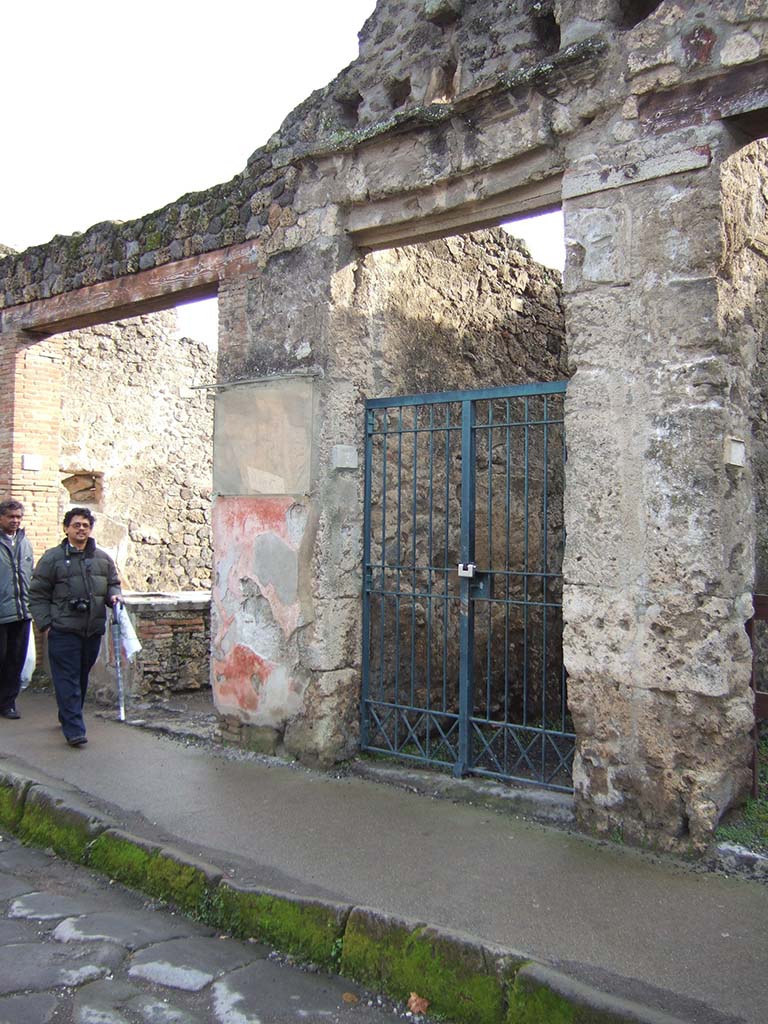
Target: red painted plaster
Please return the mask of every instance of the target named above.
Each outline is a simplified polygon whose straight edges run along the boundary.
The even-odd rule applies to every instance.
[[[224,704],[237,706],[245,710],[256,711],[259,704],[261,685],[267,681],[275,666],[261,657],[248,647],[242,644],[236,644],[225,659],[216,661],[214,670],[219,700]]]
[[[221,657],[222,649],[238,634],[237,625],[238,610],[243,603],[243,581],[252,581],[269,603],[273,614],[285,637],[289,637],[295,630],[299,619],[300,607],[298,601],[286,606],[278,599],[273,584],[263,584],[256,575],[253,563],[253,547],[256,537],[272,534],[295,550],[297,541],[289,537],[287,516],[295,501],[290,497],[239,497],[219,497],[213,505],[212,522],[215,562],[221,568],[227,565],[226,576],[216,575],[212,596],[216,612],[216,631],[213,643],[213,673],[217,704],[253,713],[258,711],[265,685],[278,665],[281,652],[269,649],[260,655],[245,643],[236,643],[225,657]]]
[[[246,541],[256,535],[272,532],[288,543],[286,516],[294,501],[292,497],[219,497],[214,504],[213,526],[214,544],[223,546]]]

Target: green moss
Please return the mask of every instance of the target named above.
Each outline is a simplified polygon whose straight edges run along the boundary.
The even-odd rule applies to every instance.
[[[92,844],[89,851],[89,866],[125,884],[142,890],[146,888],[149,875],[149,866],[152,854],[128,840],[104,832]]]
[[[45,805],[27,803],[18,826],[18,834],[24,842],[43,847],[49,847],[59,854],[78,863],[84,863],[87,858],[88,847],[91,837],[86,827],[75,820],[65,821],[57,820]]]
[[[737,810],[731,813],[726,820],[716,829],[716,838],[720,841],[735,843],[757,853],[768,854],[768,733],[761,738],[758,749],[759,768],[758,773],[758,794],[756,798],[751,797]]]
[[[13,785],[0,785],[0,822],[4,827],[15,831],[22,816],[23,812],[23,800]]]
[[[158,231],[154,231],[146,234],[144,246],[145,251],[152,251],[162,247],[162,234]]]
[[[179,863],[174,859],[158,854],[150,859],[148,867],[148,881],[147,892],[167,900],[188,911],[196,911],[209,887],[208,880],[203,872],[191,865]]]
[[[434,932],[419,928],[414,930],[354,914],[345,931],[341,962],[341,973],[367,985],[384,990],[397,999],[407,1000],[412,991],[430,1001],[430,1011],[467,1024],[495,1024],[504,1018],[504,979],[486,965],[476,948],[466,950],[450,941],[442,941]]]
[[[160,852],[146,849],[128,839],[105,832],[92,843],[89,853],[89,865],[127,885],[174,904],[184,910],[199,916],[199,910],[204,903],[211,885],[205,873],[191,864],[185,864]]]
[[[343,935],[344,923],[333,910],[311,902],[293,901],[273,894],[241,892],[222,884],[218,891],[216,902],[217,918],[211,922],[243,938],[253,937],[306,960],[331,968],[338,959],[338,941]]]
[[[566,997],[554,991],[540,980],[522,974],[517,977],[509,992],[508,1007],[505,1024],[625,1024],[627,1018],[624,1012],[615,1013],[597,1009],[580,1002],[575,1003]]]
[[[507,1019],[507,1024],[576,1024],[575,1006],[545,987],[532,988],[527,985],[521,986],[515,985],[510,989]]]

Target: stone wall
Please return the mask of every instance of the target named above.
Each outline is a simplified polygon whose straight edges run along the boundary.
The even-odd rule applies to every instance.
[[[199,690],[210,686],[210,594],[206,592],[178,592],[160,595],[126,594],[126,606],[143,649],[129,663],[121,653],[121,665],[126,704],[129,709],[132,700],[144,698],[157,699],[177,692]],[[90,693],[97,701],[114,705],[117,695],[117,680],[111,634],[103,642],[99,658],[91,677]]]
[[[499,228],[371,253],[361,262],[353,310],[364,319],[365,341],[361,351],[362,365],[345,364],[368,397],[478,388],[565,378],[568,372],[565,346],[560,274],[533,261],[524,245]]]
[[[501,230],[495,230],[365,255],[344,278],[343,308],[334,324],[332,350],[313,349],[311,354],[327,376],[342,384],[343,401],[319,378],[315,385],[322,427],[314,462],[321,512],[316,519],[311,504],[303,498],[218,499],[214,514],[215,546],[222,550],[251,541],[240,557],[222,558],[214,588],[213,680],[217,705],[224,714],[273,731],[290,753],[326,760],[330,750],[350,753],[356,744],[360,671],[361,483],[358,473],[333,468],[333,449],[341,444],[360,451],[363,434],[362,399],[381,395],[492,386],[510,382],[562,379],[567,372],[559,275],[536,264],[522,247]],[[290,347],[273,344],[269,324],[282,321],[275,307],[296,301],[286,289],[263,290],[260,278],[239,292],[237,304],[229,292],[221,327],[225,333],[242,323],[238,338],[254,338],[248,354],[250,373],[273,372],[286,365]],[[301,298],[316,319],[328,314],[316,296],[302,292]],[[226,609],[235,601],[244,613],[235,621]],[[310,336],[305,318],[296,317],[297,329]],[[242,365],[228,365],[228,373],[243,373]],[[258,404],[260,391],[255,384],[251,401]],[[263,322],[265,338],[256,345]],[[228,359],[238,351],[227,345]]]
[[[768,143],[763,140],[744,148],[728,163],[723,176],[723,193],[729,214],[725,226],[723,276],[722,289],[729,302],[729,316],[739,327],[739,343],[748,354],[748,363],[753,367],[749,403],[749,427],[745,432],[750,457],[748,468],[753,478],[755,527],[754,550],[754,591],[761,594],[768,594]],[[757,621],[754,626],[755,665],[757,689],[768,690],[768,624]]]
[[[108,223],[0,260],[3,354],[15,405],[0,413],[0,435],[8,441],[2,472],[9,486],[47,508],[53,474],[44,438],[24,429],[34,408],[32,376],[44,357],[33,332],[46,336],[51,324],[94,323],[132,302],[156,309],[174,291],[202,289],[219,295],[221,341],[218,379],[231,384],[271,376],[274,432],[282,442],[308,435],[308,480],[293,488],[274,472],[275,487],[226,494],[215,501],[214,651],[223,658],[219,695],[244,718],[286,721],[285,745],[306,757],[329,761],[352,750],[357,687],[361,478],[353,460],[339,465],[334,454],[360,443],[362,397],[382,386],[438,381],[454,366],[462,381],[473,380],[471,353],[491,377],[497,368],[482,347],[446,347],[443,363],[400,347],[404,367],[369,342],[379,329],[358,306],[368,252],[486,226],[530,210],[563,205],[568,250],[564,293],[569,359],[564,646],[578,747],[573,781],[582,827],[675,848],[702,847],[721,814],[746,791],[750,718],[749,653],[744,634],[755,570],[752,472],[725,464],[724,440],[749,435],[754,396],[752,331],[764,318],[760,295],[732,266],[762,277],[759,234],[737,251],[728,247],[741,217],[761,216],[746,163],[734,179],[730,162],[748,140],[768,135],[768,17],[764,5],[730,0],[691,3],[557,0],[534,5],[493,0],[381,0],[361,33],[361,57],[299,107],[235,179],[126,224]],[[19,453],[37,451],[46,465],[36,478],[20,467]],[[254,455],[252,436],[226,457]],[[39,433],[57,436],[59,424],[51,413]],[[294,399],[299,376],[307,390],[304,405]],[[723,172],[734,182],[734,199],[723,190]]]
[[[172,310],[64,334],[60,339],[65,368],[62,404],[60,514],[75,503],[90,506],[98,519],[95,533],[100,543],[116,552],[125,589],[154,591],[208,588],[211,580],[210,511],[213,401],[207,386],[214,378],[216,356],[202,343],[175,337],[176,317]]]

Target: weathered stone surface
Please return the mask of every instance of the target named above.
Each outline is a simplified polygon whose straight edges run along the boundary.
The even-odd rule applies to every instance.
[[[381,0],[360,33],[360,57],[293,112],[235,179],[126,224],[107,223],[0,260],[3,361],[16,409],[0,421],[7,481],[44,508],[57,477],[50,465],[32,485],[13,461],[32,435],[15,433],[30,419],[24,382],[57,379],[57,352],[22,332],[56,322],[57,297],[46,321],[45,300],[137,276],[149,290],[129,301],[153,302],[183,286],[218,289],[221,342],[218,376],[228,382],[302,374],[313,380],[308,484],[281,496],[234,495],[216,500],[213,671],[219,709],[324,757],[339,755],[354,742],[352,674],[359,669],[359,630],[354,611],[362,537],[362,474],[333,468],[337,446],[361,445],[364,396],[571,376],[566,405],[567,434],[564,652],[578,746],[574,779],[583,824],[673,846],[699,845],[747,780],[749,649],[743,632],[755,576],[764,572],[765,451],[763,338],[765,322],[764,152],[743,148],[749,136],[764,137],[768,94],[768,18],[762,5],[716,0],[706,5],[553,2],[539,5]],[[479,266],[471,242],[455,234],[563,202],[568,256],[565,278],[568,355],[561,339],[557,288],[485,237],[488,262]],[[170,560],[188,551],[190,572],[204,556],[198,515],[167,531]],[[149,551],[161,549],[166,527],[134,517],[133,536]],[[745,442],[746,466],[725,465],[729,438]],[[167,502],[174,515],[190,502],[174,479]],[[105,296],[93,291],[94,316],[105,317]],[[58,434],[56,411],[47,410],[45,430]],[[405,244],[441,236],[414,255]],[[204,253],[202,278],[187,260]]]
[[[321,987],[316,976],[294,972],[291,977],[290,994],[286,1000],[286,992],[277,989],[276,983],[283,968],[271,961],[261,961],[229,973],[226,977],[214,983],[212,993],[213,1021],[223,1024],[245,1018],[249,1006],[259,1005],[260,1019],[280,1019],[299,1022],[307,1018],[332,1016],[341,1021],[356,1018],[355,1002],[359,1002],[362,993],[359,987],[344,979],[326,976]]]
[[[241,943],[220,938],[192,937],[155,944],[136,953],[132,958],[128,973],[130,977],[140,978],[167,987],[189,991],[199,991],[219,976],[242,966],[246,963],[267,956],[267,948],[255,945],[248,947]]]
[[[204,589],[210,585],[210,544],[187,535],[190,523],[203,524],[210,500],[212,447],[212,398],[205,386],[213,381],[215,356],[203,343],[175,337],[176,322],[174,310],[64,334],[60,339],[65,363],[62,416],[60,514],[73,504],[86,504],[96,512],[98,543],[115,551],[124,590],[151,591]],[[182,539],[182,550],[172,554],[170,524]],[[192,499],[198,498],[201,508],[195,508]]]
[[[43,921],[60,919],[71,916],[79,916],[105,908],[105,900],[95,897],[79,896],[75,897],[62,894],[54,894],[47,892],[30,892],[24,896],[13,900],[8,911],[8,917],[39,920]]]
[[[110,943],[89,942],[85,945],[76,948],[30,943],[0,947],[0,994],[4,995],[23,991],[38,991],[57,986],[76,986],[105,976],[119,966],[125,951]]]
[[[11,1022],[15,1024],[49,1024],[56,1019],[58,1004],[55,996],[47,993],[35,993],[37,994],[4,997],[0,998],[0,1020]]]
[[[133,951],[146,945],[176,938],[210,934],[210,930],[184,919],[159,918],[150,911],[137,911],[110,912],[106,911],[89,914],[82,917],[65,919],[56,928],[53,933],[55,939],[62,943],[92,942],[98,940],[117,944]]]

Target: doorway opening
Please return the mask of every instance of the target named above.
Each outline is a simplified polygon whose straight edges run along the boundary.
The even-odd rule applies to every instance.
[[[366,404],[363,643],[362,748],[453,771],[569,789],[574,740],[568,709],[562,654],[562,584],[564,468],[564,403],[568,369],[559,272],[541,266],[519,242],[513,225],[368,254],[359,277],[362,302],[371,299],[369,332],[380,369],[379,393]]]

